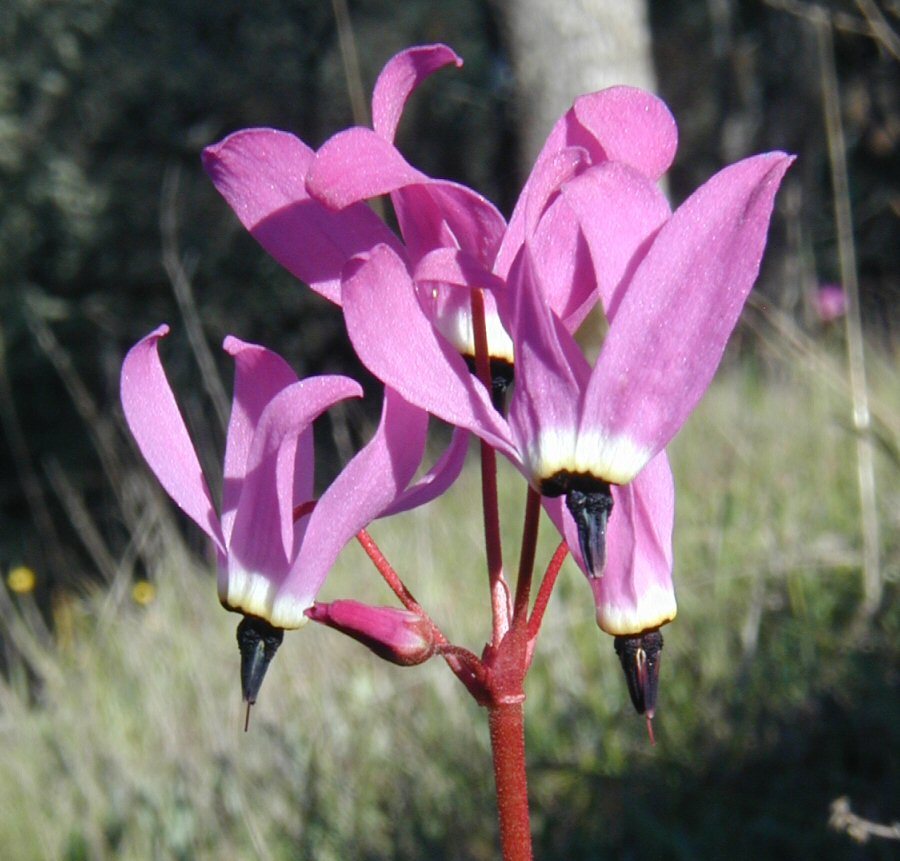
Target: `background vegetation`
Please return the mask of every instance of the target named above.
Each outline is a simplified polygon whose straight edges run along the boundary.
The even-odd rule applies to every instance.
[[[248,735],[239,734],[234,618],[220,612],[200,537],[174,516],[123,435],[117,405],[118,367],[125,348],[163,319],[175,324],[165,358],[207,462],[220,459],[222,384],[196,370],[184,331],[193,320],[213,347],[229,332],[279,349],[301,374],[335,370],[358,374],[333,308],[299,287],[244,234],[199,169],[199,149],[237,127],[269,124],[294,130],[313,146],[352,121],[332,6],[308,0],[134,3],[129,0],[6,0],[0,28],[0,573],[10,576],[0,596],[0,846],[9,858],[492,858],[496,842],[485,723],[438,661],[406,672],[387,668],[328,630],[289,636]],[[672,450],[679,487],[677,553],[680,616],[666,631],[663,692],[654,750],[629,707],[609,641],[595,629],[587,587],[574,569],[563,572],[528,688],[529,745],[538,858],[888,858],[894,842],[857,843],[827,825],[830,802],[848,794],[855,811],[879,823],[897,819],[900,691],[896,595],[900,569],[900,389],[896,364],[898,167],[897,5],[830,1],[849,171],[863,316],[867,336],[883,595],[877,608],[864,606],[854,430],[840,328],[817,320],[813,300],[820,284],[838,280],[839,266],[822,106],[822,70],[807,4],[729,0],[650,4],[659,87],[679,121],[682,143],[669,186],[677,201],[727,161],[772,147],[800,153],[782,192],[760,289],[715,387]],[[411,102],[400,145],[423,170],[468,183],[509,209],[519,187],[512,85],[497,8],[482,0],[393,4],[368,0],[350,6],[366,88],[388,56],[409,43],[445,40],[466,58],[464,70],[438,76]],[[423,602],[455,637],[478,650],[486,628],[480,564],[459,570],[464,547],[477,559],[480,534],[468,517],[476,476],[465,474],[462,485],[434,507],[383,525],[377,536]],[[325,595],[387,600],[361,554],[349,549]],[[320,435],[331,460],[342,461],[366,433],[368,404],[343,410]],[[523,490],[513,482],[504,505],[512,542]],[[35,591],[13,592],[21,565],[37,573]]]

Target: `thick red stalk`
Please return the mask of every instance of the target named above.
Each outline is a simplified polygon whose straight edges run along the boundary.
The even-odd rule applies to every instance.
[[[492,749],[503,861],[533,861],[525,761],[524,716],[522,701],[491,706],[489,710],[489,724]]]

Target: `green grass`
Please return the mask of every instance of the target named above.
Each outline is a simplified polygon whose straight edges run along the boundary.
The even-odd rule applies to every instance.
[[[878,472],[885,596],[879,614],[860,625],[861,551],[854,450],[847,399],[805,364],[761,368],[748,363],[723,372],[671,450],[678,488],[675,564],[680,615],[666,630],[656,748],[650,748],[642,721],[631,711],[610,638],[596,630],[588,584],[567,562],[550,606],[527,689],[526,712],[536,857],[543,859],[646,858],[856,858],[850,837],[827,829],[829,801],[846,793],[858,812],[880,822],[900,817],[900,778],[890,760],[900,741],[897,586],[900,575],[900,499],[896,454],[879,453]],[[150,530],[160,547],[154,603],[134,605],[125,584],[55,603],[53,636],[43,632],[31,599],[3,594],[2,630],[9,673],[0,683],[0,844],[8,859],[494,859],[497,848],[486,719],[439,660],[409,670],[387,666],[333,631],[310,627],[287,636],[244,735],[233,634],[238,618],[220,610],[210,569],[190,556],[165,515]],[[373,533],[417,597],[454,641],[480,652],[489,625],[479,523],[477,470],[472,469],[436,504],[374,527]],[[358,547],[345,552],[322,597],[348,597],[389,604],[389,594]],[[513,570],[525,489],[509,469],[502,470],[507,569]],[[896,418],[900,409],[896,373],[886,364],[873,377],[873,396],[881,413]],[[538,559],[546,564],[556,539],[545,522]],[[865,857],[888,858],[895,845],[874,842]]]

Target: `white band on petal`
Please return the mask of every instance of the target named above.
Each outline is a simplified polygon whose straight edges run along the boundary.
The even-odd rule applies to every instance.
[[[671,589],[665,589],[657,585],[653,585],[641,596],[638,606],[624,607],[620,604],[599,604],[596,611],[597,624],[605,632],[614,636],[625,636],[637,634],[648,629],[655,628],[672,621],[676,617],[677,609],[675,597]]]
[[[592,430],[579,434],[575,450],[575,472],[592,474],[614,484],[626,484],[634,478],[653,456],[654,452],[623,435],[608,435],[599,430]]]
[[[653,452],[623,435],[610,436],[598,431],[591,431],[580,435],[572,428],[543,429],[536,442],[530,444],[526,453],[526,466],[537,479],[547,479],[561,472],[590,475],[612,484],[628,484],[652,457]]]
[[[471,314],[457,307],[437,311],[435,322],[436,327],[459,352],[466,356],[475,357],[475,341]],[[504,359],[513,364],[513,342],[503,326],[497,313],[486,309],[486,327],[489,358]]]
[[[277,596],[276,584],[269,578],[259,573],[247,571],[237,566],[232,558],[231,566],[227,573],[220,571],[218,581],[218,593],[220,602],[228,609],[261,618],[277,628],[296,629],[304,625],[308,620],[304,613],[312,602],[302,603],[288,596]]]

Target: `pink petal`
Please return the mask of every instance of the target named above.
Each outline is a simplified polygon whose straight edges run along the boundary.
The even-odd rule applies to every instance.
[[[584,468],[617,483],[626,483],[674,436],[707,388],[759,270],[775,194],[792,158],[778,152],[749,158],[718,173],[687,200],[658,233],[625,292],[587,390],[578,443],[579,460]]]
[[[227,336],[222,347],[235,359],[235,374],[232,410],[227,433],[224,466],[221,521],[226,544],[230,539],[234,518],[245,474],[253,436],[265,408],[280,391],[297,381],[297,375],[281,357],[263,347],[241,341],[233,336]],[[312,464],[306,462],[304,472],[308,474],[305,498],[312,498]],[[311,451],[307,443],[306,456],[311,456]]]
[[[562,195],[573,213],[588,244],[600,295],[607,318],[611,323],[617,313],[627,279],[631,276],[656,233],[670,216],[668,203],[659,188],[644,176],[625,164],[609,162],[586,171],[563,187]],[[547,258],[548,254],[537,247],[537,259]]]
[[[296,627],[296,624],[281,624],[270,617],[271,603],[278,585],[287,574],[295,554],[295,533],[294,508],[300,500],[295,499],[295,463],[298,439],[317,416],[342,399],[362,396],[362,389],[354,380],[338,376],[323,376],[306,379],[288,386],[273,398],[263,411],[251,444],[243,486],[235,517],[229,553],[227,605],[262,617],[279,627]]]
[[[423,80],[437,70],[451,63],[461,68],[463,60],[444,44],[434,44],[409,48],[396,55],[385,65],[376,82],[372,98],[372,117],[374,130],[387,141],[393,142],[406,101]]]
[[[607,531],[607,561],[603,576],[589,579],[594,592],[598,625],[611,635],[630,635],[665,624],[675,617],[676,607],[672,575],[673,556],[672,539],[674,520],[674,485],[665,452],[654,457],[630,485],[613,488],[614,504]]]
[[[168,326],[162,325],[138,342],[128,353],[123,363],[121,375],[121,399],[126,421],[143,456],[165,490],[176,503],[215,543],[220,554],[225,553],[225,543],[209,490],[192,443],[159,358],[157,342],[169,332]]]
[[[424,256],[415,266],[414,281],[420,288],[420,300],[432,323],[459,352],[468,357],[475,357],[475,346],[470,289],[482,289],[483,293],[489,356],[513,361],[512,341],[501,320],[496,298],[505,291],[505,282],[485,270],[481,263],[467,252],[454,248],[445,247],[435,249]]]
[[[513,453],[507,423],[493,408],[485,388],[470,374],[462,358],[435,330],[419,304],[413,283],[402,260],[386,246],[380,246],[366,259],[354,261],[345,272],[342,294],[347,330],[357,354],[370,371],[387,385],[395,389],[408,401],[454,425],[466,428],[501,450]]]
[[[595,305],[599,297],[597,290],[598,274],[593,262],[588,245],[575,215],[564,198],[557,198],[544,215],[530,241],[532,259],[545,302],[558,317],[569,332],[575,332]]]
[[[386,388],[381,422],[371,441],[352,459],[320,498],[311,516],[303,542],[290,573],[279,592],[274,611],[276,617],[303,613],[312,603],[327,575],[345,544],[393,503],[412,480],[423,456],[428,424],[428,414],[408,403],[390,388]]]
[[[627,86],[616,86],[579,97],[569,111],[556,123],[536,161],[535,170],[547,159],[566,147],[581,147],[587,151],[594,165],[609,161],[620,161],[631,166],[651,179],[659,179],[671,165],[677,146],[677,129],[674,119],[664,102],[649,92]]]
[[[398,220],[411,259],[415,260],[434,248],[449,245],[459,246],[484,261],[492,261],[506,228],[504,219],[490,202],[470,189],[455,183],[431,179],[410,165],[393,145],[369,129],[353,128],[335,135],[320,148],[309,170],[306,184],[310,194],[327,206],[338,209],[385,194],[392,194]]]
[[[379,243],[400,246],[391,232],[369,208],[362,204],[334,212],[309,197],[303,182],[314,154],[301,140],[287,133],[269,129],[249,129],[232,134],[219,143],[204,149],[203,163],[214,184],[241,221],[268,253],[293,274],[331,301],[339,301],[339,274],[347,260]]]
[[[547,167],[566,149],[579,150],[587,154],[587,162],[596,165],[609,161],[623,162],[653,180],[658,179],[670,167],[677,145],[677,130],[674,120],[665,104],[653,94],[632,87],[617,86],[580,97],[573,106],[554,126],[524,186],[510,222],[510,229],[499,256],[495,271],[504,275],[526,237],[524,209],[528,200],[533,196],[543,203],[547,198],[547,180],[554,170]]]
[[[478,258],[467,252],[454,247],[440,247],[429,252],[417,261],[414,271],[414,282],[435,282],[458,286],[496,291],[505,289],[505,281],[484,268]]]
[[[335,135],[322,145],[311,162],[306,179],[306,187],[310,195],[333,209],[340,210],[352,204],[388,193],[409,184],[428,182],[429,178],[411,166],[393,145],[370,129],[355,126]]]
[[[459,247],[479,260],[485,268],[490,269],[506,231],[506,222],[494,206],[479,194],[461,184],[429,179],[426,183],[411,184],[394,191],[392,198],[404,240],[408,248],[410,257],[414,262],[431,250],[443,246]]]
[[[516,383],[510,407],[510,425],[531,481],[537,483],[563,469],[572,469],[582,390],[589,379],[589,366],[571,336],[548,308],[537,280],[529,248],[527,244],[510,273],[510,294],[512,301]]]
[[[580,148],[564,147],[546,155],[536,163],[518,199],[494,265],[494,271],[502,277],[506,276],[524,241],[532,236],[552,197],[556,195],[562,185],[590,164],[586,151]]]
[[[465,462],[470,437],[468,432],[459,428],[455,428],[448,446],[433,467],[424,475],[397,497],[396,501],[383,511],[379,516],[385,517],[413,509],[427,503],[441,495],[458,477]]]
[[[671,166],[677,147],[677,128],[673,117],[663,101],[651,93],[630,86],[617,86],[577,98],[573,106],[574,122],[569,123],[567,131],[568,145],[584,147],[590,151],[595,164],[604,159],[624,162],[652,179],[660,178]]]

